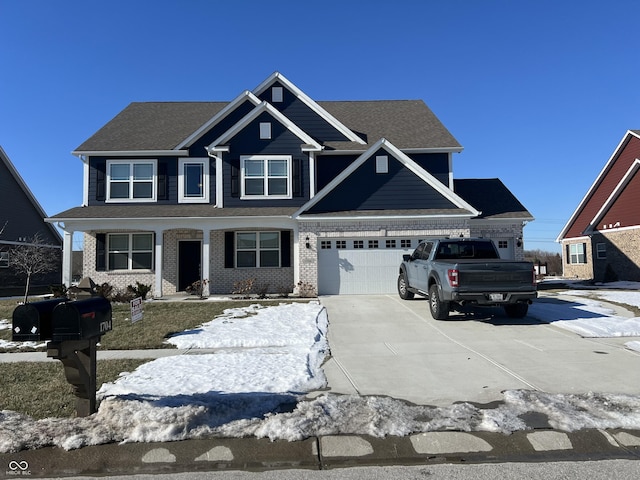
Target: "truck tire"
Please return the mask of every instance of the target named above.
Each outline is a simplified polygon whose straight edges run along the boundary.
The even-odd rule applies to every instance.
[[[519,303],[512,304],[504,305],[504,309],[506,314],[509,318],[515,318],[520,319],[525,317],[528,311],[528,303]]]
[[[406,300],[410,300],[414,298],[414,293],[408,290],[408,283],[405,272],[400,273],[397,281],[397,285],[398,293],[401,299]]]
[[[437,320],[446,320],[449,315],[449,302],[445,302],[440,299],[437,285],[433,284],[429,289],[429,304],[430,312],[433,318]]]

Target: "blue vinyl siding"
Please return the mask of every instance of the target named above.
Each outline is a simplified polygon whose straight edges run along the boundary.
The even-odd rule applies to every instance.
[[[457,208],[454,204],[445,198],[431,186],[426,183],[385,151],[381,150],[365,161],[360,167],[341,183],[330,193],[309,210],[309,214],[334,211],[359,210],[427,209],[440,209]],[[389,172],[385,174],[376,174],[375,155],[387,155],[389,159]]]
[[[195,157],[201,157],[206,155],[206,147],[208,146],[231,128],[255,108],[254,104],[247,100],[239,105],[223,119],[219,123],[215,125],[192,145],[189,148],[190,156]]]
[[[158,198],[156,202],[148,202],[159,205],[178,204],[178,157],[156,157],[158,168],[157,173],[159,177],[164,174],[166,175],[166,196],[161,196],[160,186],[161,180],[157,177],[156,184]],[[105,204],[107,191],[106,166],[107,157],[91,157],[89,160],[89,205],[100,205]],[[209,163],[210,179],[209,183],[210,189],[210,204],[215,203],[216,194],[215,167],[215,159],[209,159]],[[148,157],[128,158],[126,160],[144,160]],[[104,196],[100,199],[98,194],[101,188]],[[201,153],[198,158],[203,158],[207,156]],[[98,187],[101,181],[103,182],[103,187]]]
[[[319,155],[316,159],[316,188],[318,192],[329,183],[358,158],[358,155]]]
[[[445,185],[449,185],[449,153],[424,153],[422,154],[407,154],[411,159]]]
[[[272,102],[271,87],[265,90],[259,97],[261,100],[265,100],[281,112],[294,123],[309,135],[321,143],[329,141],[349,141],[346,137],[321,117],[278,82],[274,82],[273,86],[279,86],[283,87],[283,102]]]
[[[309,168],[308,155],[301,151],[302,140],[277,121],[269,114],[265,112],[248,125],[229,141],[230,152],[223,155],[223,175],[224,207],[260,207],[283,206],[302,206],[309,198]],[[267,199],[255,200],[241,200],[238,195],[232,195],[232,185],[234,181],[241,182],[239,170],[237,171],[237,181],[232,169],[239,169],[240,165],[240,158],[245,155],[291,155],[292,159],[300,162],[300,179],[302,189],[299,196],[295,196],[290,199],[271,200]],[[271,139],[259,139],[259,122],[271,122]],[[240,189],[239,183],[236,188]]]

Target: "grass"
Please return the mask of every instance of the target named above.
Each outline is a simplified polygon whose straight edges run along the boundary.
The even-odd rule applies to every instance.
[[[75,417],[75,397],[73,393],[73,388],[66,380],[62,363],[57,362],[34,362],[4,363],[0,364],[0,410],[9,410],[28,415],[36,419],[52,417]],[[97,362],[97,389],[105,382],[111,382],[117,379],[121,372],[133,371],[140,365],[150,360],[101,360]]]
[[[276,305],[288,300],[265,301],[260,300],[200,301],[157,301],[145,303],[143,320],[132,324],[130,320],[130,309],[128,304],[113,304],[112,309],[113,330],[102,336],[99,349],[111,350],[175,348],[163,342],[172,334],[194,328],[219,316],[228,308],[239,308],[257,303],[265,306]],[[0,410],[10,410],[29,415],[37,419],[52,417],[71,417],[75,415],[75,398],[73,394],[73,388],[66,380],[62,363],[57,362],[38,362],[0,363]],[[102,360],[97,362],[97,389],[104,383],[116,380],[121,372],[132,371],[149,360]],[[17,305],[15,300],[0,300],[0,320],[5,319],[11,323],[13,311]],[[11,340],[11,329],[0,330],[0,339]]]
[[[279,304],[286,300],[240,300],[218,301],[154,301],[145,303],[143,320],[132,324],[130,320],[130,308],[128,304],[112,304],[112,330],[101,337],[99,349],[106,350],[154,349],[163,348],[176,348],[163,342],[172,334],[194,328],[201,324],[209,321],[222,314],[227,308],[239,308],[257,303],[266,306]],[[1,300],[0,305],[0,319],[6,319],[11,323],[13,310],[17,307],[15,300]],[[0,339],[11,341],[11,329],[0,330]]]

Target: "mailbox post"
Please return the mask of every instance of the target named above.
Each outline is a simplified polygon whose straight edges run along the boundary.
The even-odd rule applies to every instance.
[[[96,355],[97,345],[102,335],[112,329],[112,312],[110,302],[102,297],[91,297],[83,300],[71,301],[65,298],[49,300],[20,305],[13,311],[13,341],[47,341],[47,356],[61,360],[67,381],[74,386],[77,416],[87,416],[96,412]]]
[[[112,312],[110,302],[102,297],[93,297],[82,300],[62,303],[53,308],[52,321],[52,339],[47,345],[47,356],[61,360],[67,380],[73,386],[76,399],[76,412],[79,417],[88,416],[96,412],[96,355],[97,345],[102,335],[112,329]]]

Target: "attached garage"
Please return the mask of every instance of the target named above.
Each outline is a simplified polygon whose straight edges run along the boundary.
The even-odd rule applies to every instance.
[[[411,253],[421,239],[408,237],[387,237],[361,238],[347,239],[318,239],[318,294],[323,295],[346,294],[386,294],[395,293],[399,266],[402,260],[402,255]]]

